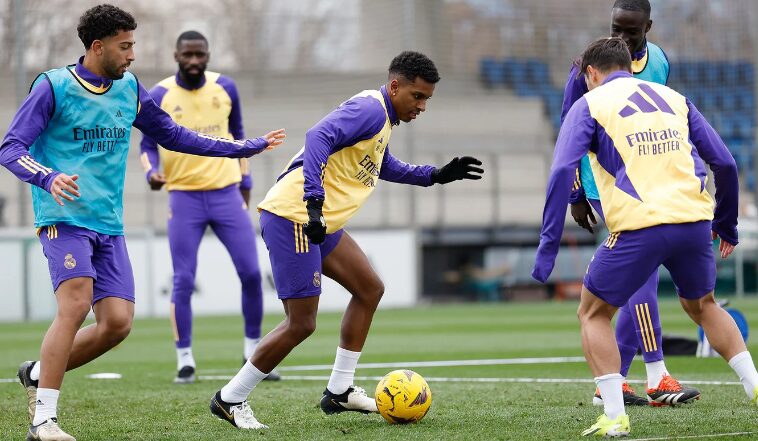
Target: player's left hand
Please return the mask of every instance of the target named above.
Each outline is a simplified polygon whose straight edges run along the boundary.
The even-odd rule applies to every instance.
[[[720,243],[719,247],[720,255],[722,259],[726,259],[735,249],[735,245],[731,244],[727,242],[722,238],[720,238],[716,232],[712,230],[712,241],[719,237]]]
[[[462,157],[457,157],[441,168],[434,171],[432,175],[432,183],[446,184],[458,180],[468,179],[475,180],[481,180],[484,169],[477,167],[482,165],[482,162],[473,157],[466,156]]]
[[[268,142],[268,146],[265,150],[271,150],[283,143],[286,136],[285,130],[284,128],[272,131],[262,137]]]

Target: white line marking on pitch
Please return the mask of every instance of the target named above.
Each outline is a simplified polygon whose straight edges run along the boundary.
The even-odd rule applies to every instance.
[[[594,379],[584,378],[527,378],[475,377],[424,377],[428,382],[469,383],[594,383]],[[311,376],[287,375],[281,376],[285,380],[320,381],[329,380],[330,376],[323,376],[315,375]],[[741,382],[709,381],[682,381],[682,383],[697,385],[741,385]],[[233,377],[230,375],[200,375],[198,378],[202,380],[228,380]],[[370,381],[379,381],[383,376],[355,376],[355,380]],[[633,381],[633,383],[644,383],[644,380]]]
[[[586,362],[585,357],[544,357],[540,358],[520,358],[498,359],[462,360],[420,361],[373,363],[362,363],[357,366],[358,369],[379,368],[401,368],[424,367],[440,367],[473,366],[510,365],[537,364],[550,364],[565,363]],[[276,369],[280,371],[306,371],[331,370],[333,366],[332,364],[316,365],[282,366]],[[230,369],[217,369],[213,370],[203,370],[209,373],[217,373],[230,372]]]
[[[629,441],[655,441],[675,439],[693,439],[710,438],[714,438],[730,436],[745,436],[749,435],[758,434],[758,432],[736,432],[732,433],[728,433],[712,434],[700,435],[678,436],[665,437],[645,438],[637,438],[629,439]]]

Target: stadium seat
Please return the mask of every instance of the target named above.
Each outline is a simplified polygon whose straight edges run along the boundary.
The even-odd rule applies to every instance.
[[[493,58],[483,58],[480,62],[480,75],[483,83],[487,88],[496,87],[505,84],[505,72],[503,63]]]
[[[721,64],[717,62],[705,62],[701,64],[702,74],[702,81],[709,85],[713,85],[720,84],[722,76],[721,75]]]
[[[530,83],[537,85],[541,85],[550,84],[550,80],[549,69],[547,65],[543,61],[536,59],[529,59],[524,63],[526,64],[527,78]]]
[[[727,88],[720,91],[717,95],[718,107],[723,111],[730,112],[736,110],[737,106],[737,92],[733,89]]]
[[[737,69],[738,81],[743,84],[746,83],[752,86],[754,83],[754,67],[752,63],[748,62],[741,62],[737,64]]]

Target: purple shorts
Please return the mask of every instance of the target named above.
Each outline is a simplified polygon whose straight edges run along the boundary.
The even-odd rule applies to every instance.
[[[610,234],[608,238],[598,249],[592,259],[584,279],[584,284],[590,292],[610,304],[619,307],[623,306],[661,264],[667,268],[675,284],[680,297],[691,300],[700,298],[715,289],[716,267],[711,236],[711,221],[701,221],[692,223],[659,225],[638,230]]]
[[[302,230],[302,226],[284,218],[263,210],[261,214],[261,233],[268,250],[275,286],[279,299],[301,298],[321,295],[321,279],[322,261],[337,245],[343,233],[342,229],[327,235],[325,241],[319,245],[315,245],[309,242]]]
[[[106,297],[118,297],[133,302],[135,301],[133,273],[126,246],[124,236],[114,236],[102,234],[87,229],[65,224],[40,227],[39,237],[44,253],[47,259],[54,290],[64,281],[79,277],[89,277],[94,279],[93,290],[93,304]]]

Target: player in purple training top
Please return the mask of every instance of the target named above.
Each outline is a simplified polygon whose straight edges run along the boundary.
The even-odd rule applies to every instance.
[[[132,125],[172,150],[209,156],[247,157],[280,144],[285,136],[282,129],[253,140],[237,141],[200,134],[177,125],[156,104],[128,68],[134,60],[134,30],[137,24],[129,13],[110,5],[99,5],[88,10],[81,16],[77,31],[87,53],[76,64],[45,72],[37,77],[28,96],[15,116],[0,148],[0,163],[23,181],[31,183],[36,226],[49,268],[57,303],[57,313],[43,341],[38,362],[28,361],[20,366],[18,376],[27,393],[31,424],[26,440],[70,441],[75,439],[62,431],[57,422],[57,401],[65,372],[90,362],[120,343],[130,332],[134,310],[134,280],[123,233],[123,197],[126,162]],[[79,329],[91,308],[97,323]]]
[[[642,352],[647,378],[646,395],[639,395],[624,381],[624,402],[628,405],[648,405],[661,406],[690,403],[700,398],[700,390],[681,384],[669,373],[664,360],[660,318],[657,299],[658,273],[654,272],[647,281],[620,311],[616,323],[616,337],[621,357],[621,373],[625,378],[638,349]],[[650,4],[648,0],[615,0],[612,8],[610,28],[611,36],[623,38],[632,54],[632,74],[639,79],[665,85],[669,76],[669,62],[663,50],[646,39],[652,25]],[[597,223],[592,213],[592,208],[603,218],[602,207],[588,157],[582,159],[570,199],[572,216],[580,226],[594,234],[592,223]],[[572,105],[588,91],[584,76],[580,74],[581,59],[573,63],[566,83],[561,117],[563,121]],[[597,388],[592,403],[602,407],[603,401]]]
[[[547,191],[540,242],[532,275],[543,284],[552,272],[559,249],[571,185],[581,158],[588,154],[610,235],[593,256],[584,279],[578,313],[584,354],[603,398],[604,414],[581,435],[611,437],[629,435],[630,424],[624,408],[620,356],[611,325],[612,317],[662,264],[671,273],[682,306],[693,321],[702,326],[709,340],[738,376],[749,399],[755,404],[758,400],[758,373],[734,320],[714,300],[716,272],[713,239],[719,237],[721,258],[729,256],[738,242],[737,232],[738,178],[736,163],[717,133],[688,99],[668,87],[634,78],[628,46],[620,37],[600,39],[591,44],[582,55],[581,71],[587,81],[589,91],[571,107],[561,128],[556,144]],[[714,174],[716,204],[706,189],[706,163]]]
[[[333,369],[321,401],[321,409],[328,414],[346,411],[377,412],[375,401],[353,383],[355,370],[376,308],[383,294],[384,286],[363,252],[343,227],[364,203],[380,180],[420,186],[443,184],[462,179],[481,179],[480,161],[470,157],[456,158],[442,168],[406,164],[391,155],[388,146],[393,127],[401,121],[410,122],[425,110],[439,77],[435,64],[422,53],[406,51],[394,58],[390,64],[388,83],[377,90],[366,90],[352,97],[324,118],[307,132],[304,148],[293,158],[260,204],[262,235],[269,251],[275,285],[286,314],[286,319],[262,339],[255,353],[232,380],[212,397],[210,406],[213,414],[239,428],[258,429],[267,427],[257,421],[246,399],[260,381],[315,329],[322,274],[336,281],[353,295],[342,320],[340,340]]]
[[[242,311],[244,322],[243,360],[247,360],[253,353],[260,337],[263,314],[262,283],[256,248],[255,231],[247,209],[252,183],[247,159],[211,158],[185,154],[158,148],[158,143],[146,134],[141,141],[142,160],[148,182],[153,190],[158,190],[165,184],[169,192],[170,215],[168,221],[168,236],[174,274],[171,304],[171,314],[177,357],[177,374],[173,382],[180,384],[194,383],[196,364],[192,349],[192,316],[191,297],[193,292],[199,245],[205,231],[209,226],[228,250],[242,285]],[[235,83],[230,77],[206,70],[210,55],[207,39],[195,30],[182,33],[177,39],[175,57],[178,64],[178,72],[158,83],[150,92],[154,101],[180,125],[211,135],[231,139],[244,139],[240,101]],[[277,380],[281,377],[273,371],[266,379]],[[159,171],[162,162],[163,174]]]

